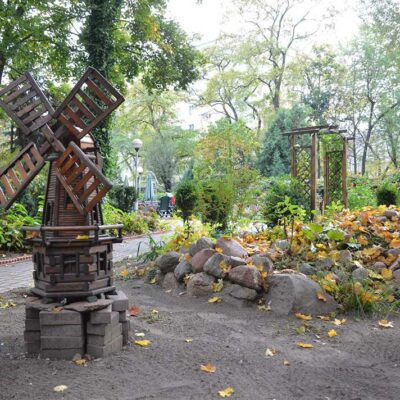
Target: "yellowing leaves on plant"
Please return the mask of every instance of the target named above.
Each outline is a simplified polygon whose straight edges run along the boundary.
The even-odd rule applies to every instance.
[[[212,298],[208,299],[208,303],[218,303],[222,301],[223,300],[219,297],[217,296],[213,296],[215,297],[210,297]]]
[[[59,385],[57,386],[56,386],[52,389],[56,392],[64,392],[67,388],[68,390],[68,386],[64,385]]]
[[[332,329],[327,332],[329,333],[327,333],[330,338],[336,337],[337,335],[337,333],[335,329]]]
[[[225,398],[229,397],[234,393],[234,389],[231,387],[229,387],[223,390],[219,391],[218,390],[218,395],[221,397]]]
[[[393,271],[391,269],[387,268],[383,268],[381,271],[381,274],[384,280],[388,281],[392,279],[393,277]]]
[[[312,320],[312,316],[311,315],[307,315],[300,313],[296,313],[295,315],[298,319],[305,320]]]
[[[394,326],[393,327],[393,322],[391,321],[389,321],[385,319],[384,320],[380,320],[378,321],[378,325],[383,328],[393,328]]]
[[[327,302],[327,299],[325,295],[320,290],[319,292],[318,290],[317,295],[318,300],[325,302]]]
[[[345,319],[339,320],[341,319],[335,319],[333,322],[334,325],[339,326],[345,324],[347,320]]]
[[[201,365],[200,368],[201,371],[209,373],[214,373],[216,370],[216,366],[210,363],[206,363],[208,364]]]
[[[307,349],[315,347],[311,344],[310,344],[302,342],[297,342],[296,344],[298,347]]]
[[[151,342],[150,340],[145,339],[143,340],[138,340],[134,341],[135,344],[142,347],[146,347],[150,346]]]
[[[214,293],[215,292],[219,292],[223,289],[224,283],[223,284],[223,279],[218,279],[218,281],[213,283],[212,285]]]
[[[74,361],[74,365],[75,364],[79,366],[85,366],[87,364],[87,360],[82,358],[80,359],[78,359]]]

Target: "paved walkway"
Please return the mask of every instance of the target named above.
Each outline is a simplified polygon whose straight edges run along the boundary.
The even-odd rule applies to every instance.
[[[33,269],[32,261],[22,261],[22,262],[6,265],[0,265],[0,293],[6,292],[6,291],[18,288],[31,286],[33,283],[32,273]],[[114,245],[114,261],[119,261],[130,256],[136,257],[138,252],[141,254],[149,250],[149,241],[148,237],[143,237],[141,238],[128,240],[123,242],[124,243]],[[152,236],[157,242],[160,241],[162,237],[169,234],[158,234]]]

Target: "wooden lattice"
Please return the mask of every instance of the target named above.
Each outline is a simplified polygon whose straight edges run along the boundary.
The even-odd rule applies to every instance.
[[[42,156],[41,156],[34,143],[31,143],[27,146],[9,163],[7,167],[0,172],[0,204],[6,209],[8,209],[20,194],[28,185],[39,172],[42,168],[45,162]]]
[[[123,98],[118,91],[114,88],[93,68],[88,68],[86,72],[70,93],[62,104],[56,111],[54,116],[76,137],[80,139],[101,123],[105,118],[123,102]]]
[[[343,186],[342,171],[342,167],[343,151],[333,151],[325,153],[325,169],[324,173],[325,181],[325,191],[324,189],[325,197],[325,204],[328,205],[334,202],[341,202],[343,198]]]
[[[110,189],[112,185],[104,176],[97,167],[75,143],[71,142],[65,151],[56,162],[56,174],[77,209],[81,214],[85,214],[91,211],[101,200]]]
[[[33,132],[39,129],[51,120],[54,113],[52,106],[44,95],[31,75],[27,73],[14,81],[0,91],[0,105],[5,111],[15,122],[25,135],[29,135]]]
[[[303,192],[304,197],[311,197],[311,165],[312,161],[311,152],[311,146],[300,146],[296,148],[296,177],[300,184]]]

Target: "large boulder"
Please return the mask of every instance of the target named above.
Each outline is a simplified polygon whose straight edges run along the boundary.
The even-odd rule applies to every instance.
[[[229,257],[225,256],[224,254],[216,253],[212,256],[212,257],[208,259],[206,263],[204,264],[203,271],[210,275],[211,275],[217,278],[222,278],[226,275],[225,271],[221,268],[221,264],[224,263],[228,266],[229,264]]]
[[[222,249],[222,253],[228,256],[230,256],[242,258],[246,258],[248,255],[247,251],[235,240],[234,239],[221,237],[217,240],[216,247]]]
[[[329,270],[333,265],[333,261],[329,258],[320,258],[322,259],[317,259],[315,263],[315,266],[317,270]]]
[[[175,267],[179,264],[180,260],[180,254],[176,252],[171,251],[167,253],[162,255],[157,258],[155,263],[157,268],[159,268],[161,272],[165,274],[169,272],[174,272]]]
[[[177,265],[174,271],[174,273],[175,277],[178,282],[182,282],[185,276],[191,273],[191,264],[185,259],[184,259]]]
[[[195,254],[204,249],[211,249],[215,246],[214,245],[210,238],[204,237],[203,237],[199,239],[194,243],[190,246],[189,250],[189,254],[193,257]]]
[[[240,285],[251,289],[260,290],[263,284],[262,279],[261,273],[253,266],[243,265],[234,268],[229,271],[228,276],[231,281]]]
[[[229,264],[232,268],[236,267],[240,265],[246,265],[246,260],[242,258],[238,257],[230,256],[229,259]]]
[[[190,276],[187,282],[187,295],[192,296],[207,296],[213,293],[213,288],[214,278],[206,273],[200,272],[202,273],[197,273]]]
[[[269,274],[270,273],[273,271],[273,264],[272,259],[267,256],[255,255],[250,258],[250,259],[253,264],[257,267],[262,267],[265,272],[266,270]]]
[[[386,211],[385,209],[384,216],[389,219],[395,218],[398,218],[399,216],[399,215],[398,211],[391,209],[387,209]]]
[[[206,262],[215,254],[215,250],[210,248],[205,248],[207,249],[203,249],[198,252],[191,258],[190,263],[192,266],[192,272],[195,273],[203,272],[203,269]]]
[[[363,267],[357,267],[352,273],[352,275],[353,279],[361,281],[368,279],[369,273],[368,269]]]
[[[305,276],[300,274],[281,273],[283,274],[272,274],[267,281],[269,288],[266,298],[266,303],[270,305],[273,312],[279,315],[287,315],[294,312],[300,312],[304,314],[310,314],[315,316],[327,314],[336,310],[337,304],[331,296],[323,291],[319,284]],[[322,293],[326,301],[320,300],[317,296],[318,293]]]
[[[311,265],[307,263],[303,263],[301,267],[300,268],[300,272],[306,275],[313,275],[317,273],[317,269],[312,266]]]
[[[256,299],[258,294],[256,290],[241,286],[241,285],[236,284],[232,284],[229,288],[227,292],[229,295],[237,299],[243,300],[247,300],[252,301]]]
[[[175,290],[179,288],[179,283],[175,277],[175,274],[172,272],[168,272],[165,276],[163,280],[161,285],[164,290]]]

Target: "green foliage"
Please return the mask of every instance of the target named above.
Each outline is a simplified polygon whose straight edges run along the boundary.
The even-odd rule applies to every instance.
[[[41,221],[30,216],[25,208],[22,204],[16,203],[7,211],[1,209],[0,220],[0,248],[9,251],[18,251],[24,249],[23,237],[23,233],[21,229],[24,226],[38,225]]]
[[[135,212],[127,213],[115,207],[108,203],[106,203],[103,208],[103,215],[105,224],[123,224],[123,228],[122,231],[124,235],[133,235],[146,233],[160,229],[160,221],[159,217],[155,211],[141,212]]]
[[[122,185],[114,185],[110,191],[108,195],[110,204],[115,207],[125,212],[129,212],[132,211],[136,197],[136,189],[133,187],[129,187]]]
[[[376,193],[373,184],[369,178],[365,177],[354,176],[349,179],[348,184],[348,197],[349,207],[351,210],[356,209],[360,209],[367,206],[376,206]]]
[[[298,206],[306,210],[310,210],[309,199],[302,195],[301,184],[295,179],[288,176],[279,177],[271,178],[267,183],[267,187],[265,188],[264,203],[262,209],[264,217],[269,224],[276,225],[281,217],[280,206],[278,206],[282,201],[284,199],[288,198],[291,204]]]
[[[182,181],[181,181],[176,190],[175,199],[177,208],[180,215],[183,219],[186,224],[190,223],[189,222],[189,218],[195,214],[199,201],[199,188],[196,181],[187,179]]]
[[[383,184],[378,187],[376,193],[376,197],[378,205],[384,205],[388,206],[392,205],[396,205],[398,201],[398,188],[393,184],[389,182],[384,182]]]

